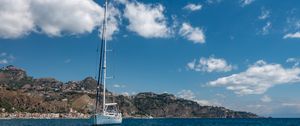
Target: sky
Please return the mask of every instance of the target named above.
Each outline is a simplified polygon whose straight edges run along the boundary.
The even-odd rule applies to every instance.
[[[157,0],[109,0],[108,15],[108,25],[107,36],[109,40],[108,45],[108,76],[112,77],[108,82],[108,89],[119,94],[132,95],[142,92],[171,93],[179,97],[195,101],[202,105],[224,106],[230,109],[252,112],[263,116],[282,117],[300,117],[300,65],[300,9],[298,0],[290,0],[286,1],[278,0],[192,0],[177,1]],[[95,77],[97,70],[97,48],[99,44],[104,11],[103,0],[0,0],[0,66],[14,65],[26,70],[30,76],[37,78],[52,77],[64,82],[71,80],[81,80],[89,76]]]

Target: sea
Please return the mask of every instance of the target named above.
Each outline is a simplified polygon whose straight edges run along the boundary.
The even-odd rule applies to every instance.
[[[123,126],[300,126],[300,117],[299,119],[295,118],[290,119],[286,118],[273,118],[251,119],[198,119],[196,118],[186,119],[164,118],[154,119],[124,119],[122,124],[120,125]],[[0,126],[90,126],[92,125],[90,121],[91,120],[85,119],[2,119],[4,120],[0,120]]]

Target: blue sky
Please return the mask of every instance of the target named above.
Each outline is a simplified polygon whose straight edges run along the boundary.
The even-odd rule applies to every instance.
[[[284,1],[248,0],[194,0],[178,1],[148,0],[139,1],[129,0],[113,0],[109,7],[109,48],[113,50],[108,54],[108,75],[115,77],[108,81],[110,90],[123,94],[133,94],[145,91],[150,91],[159,93],[168,92],[184,98],[196,101],[204,105],[212,105],[223,106],[236,110],[245,110],[266,116],[281,117],[300,117],[299,85],[300,81],[300,44],[300,14],[299,1],[295,0]],[[17,1],[5,0],[0,2],[0,66],[5,66],[11,64],[26,69],[28,73],[36,78],[45,77],[53,77],[65,82],[69,80],[81,80],[88,76],[94,77],[97,69],[97,47],[100,41],[99,31],[103,17],[103,1],[78,0],[63,1],[59,0],[45,1]]]

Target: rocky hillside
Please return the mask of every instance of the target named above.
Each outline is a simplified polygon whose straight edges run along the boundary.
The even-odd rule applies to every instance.
[[[0,69],[0,110],[7,112],[14,112],[51,113],[67,113],[76,111],[83,113],[92,113],[94,108],[96,82],[93,78],[89,77],[81,81],[70,81],[66,83],[61,82],[53,78],[43,78],[35,79],[27,75],[25,70],[17,68],[13,66],[7,66],[7,67]],[[254,114],[245,112],[239,112],[227,109],[223,107],[202,106],[197,103],[196,102],[179,98],[171,94],[157,94],[149,92],[136,94],[132,96],[114,95],[108,91],[108,100],[116,102],[119,104],[119,108],[125,117],[146,117],[150,116],[155,117],[180,117],[184,118],[189,117],[214,118],[257,118],[258,116]]]

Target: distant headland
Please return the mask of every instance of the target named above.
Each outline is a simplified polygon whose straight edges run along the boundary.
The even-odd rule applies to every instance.
[[[64,83],[53,78],[35,78],[28,76],[25,70],[11,65],[0,69],[0,118],[88,118],[93,113],[95,98],[95,91],[97,83],[92,77],[88,77],[80,81],[71,81]],[[135,95],[130,96],[113,94],[113,93],[107,90],[108,100],[113,101],[118,103],[121,111],[126,118],[143,118],[152,117],[157,118],[161,117],[176,118],[260,118],[256,114],[230,110],[223,107],[209,106],[202,106],[193,101],[179,98],[171,94],[163,93],[165,94],[157,94],[150,92],[139,93]]]

